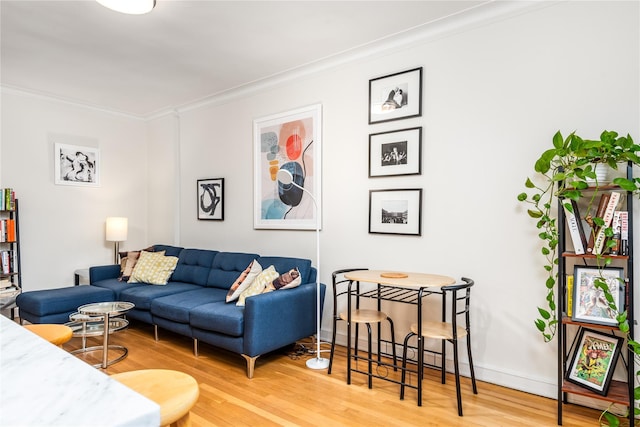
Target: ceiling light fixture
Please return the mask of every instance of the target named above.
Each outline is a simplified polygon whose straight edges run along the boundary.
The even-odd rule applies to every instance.
[[[149,12],[155,7],[156,1],[154,0],[96,0],[97,2],[106,7],[115,11],[127,14],[137,14],[135,15],[144,14]]]

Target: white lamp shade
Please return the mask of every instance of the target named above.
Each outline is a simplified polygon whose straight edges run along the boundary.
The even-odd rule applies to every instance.
[[[135,15],[144,14],[150,12],[155,6],[155,0],[95,0],[100,4],[106,7],[115,11],[127,14],[137,14]]]
[[[106,240],[108,241],[119,242],[127,240],[128,224],[128,219],[123,217],[108,217],[106,220]]]

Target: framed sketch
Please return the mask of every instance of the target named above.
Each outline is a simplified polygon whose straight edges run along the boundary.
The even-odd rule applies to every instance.
[[[369,135],[369,178],[373,177],[407,175],[420,175],[422,163],[422,127],[416,127],[401,130],[377,133]]]
[[[197,180],[197,200],[198,206],[197,211],[199,220],[224,220],[224,178],[214,178],[212,179],[205,179]]]
[[[422,116],[422,67],[369,80],[369,124],[380,123],[389,121]]]
[[[571,362],[570,367],[566,375],[566,379],[571,382],[581,386],[601,395],[606,396],[612,379],[618,357],[623,343],[623,338],[613,335],[603,333],[588,329],[582,328],[578,336],[576,349]]]
[[[370,190],[369,205],[369,233],[378,234],[421,235],[421,221],[422,189],[389,189],[385,190]]]
[[[254,229],[314,229],[321,224],[321,150],[322,142],[321,103],[261,118],[254,121]],[[294,182],[286,184],[281,183],[276,179],[279,169],[285,169],[291,173]]]
[[[576,265],[574,269],[574,280],[573,301],[572,320],[602,325],[618,326],[618,322],[616,318],[618,311],[623,311],[625,298],[624,273],[623,268],[611,267],[600,269],[593,267]],[[605,281],[613,298],[612,303],[615,309],[611,307],[605,296],[604,291],[596,284],[600,279]]]
[[[69,185],[98,187],[100,184],[100,152],[99,148],[65,144],[61,143],[55,143],[54,147],[55,155],[54,166],[55,184],[60,185]]]

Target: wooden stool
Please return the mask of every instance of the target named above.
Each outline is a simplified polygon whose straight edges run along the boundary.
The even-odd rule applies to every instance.
[[[190,410],[196,402],[199,396],[199,386],[195,379],[191,376],[180,371],[157,369],[148,369],[125,372],[111,375],[111,377],[160,405],[161,426],[170,426],[186,427],[190,426]]]
[[[71,328],[65,325],[53,324],[30,324],[28,325],[24,325],[25,328],[53,344],[59,346],[67,342],[72,338],[73,332]]]

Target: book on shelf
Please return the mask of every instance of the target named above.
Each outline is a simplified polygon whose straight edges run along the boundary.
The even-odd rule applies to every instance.
[[[621,197],[621,193],[613,191],[610,194],[604,213],[601,217],[604,223],[599,228],[596,234],[592,253],[595,255],[601,254],[603,250],[605,242],[607,238],[606,233],[606,229],[609,228],[612,223],[613,217]]]
[[[15,210],[15,191],[11,188],[0,188],[0,210]]]
[[[611,238],[613,245],[606,244],[606,248],[608,249],[608,253],[612,255],[621,255],[621,215],[623,211],[617,210],[614,213],[614,215],[611,226],[613,231],[613,234]]]
[[[11,287],[13,284],[10,278],[8,277],[3,277],[1,278],[0,279],[0,289]]]
[[[586,236],[584,230],[577,203],[575,200],[571,200],[571,210],[563,203],[566,218],[570,236],[572,240],[575,253],[579,255],[585,254],[587,243]]]
[[[572,275],[568,275],[566,281],[566,289],[567,297],[566,299],[567,303],[566,312],[568,317],[571,317],[573,314],[573,294],[574,280],[574,276]]]
[[[629,237],[628,218],[628,211],[620,211],[620,254],[625,256],[629,255],[629,248],[628,241]]]
[[[606,209],[609,201],[610,195],[609,193],[603,193],[600,198],[598,206],[595,217],[599,218],[603,218]],[[591,231],[589,235],[586,251],[587,254],[593,254],[596,236],[598,232],[600,227],[593,223]]]

